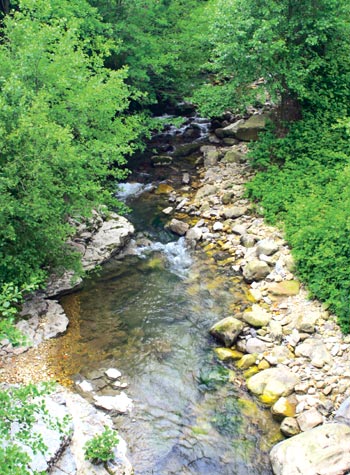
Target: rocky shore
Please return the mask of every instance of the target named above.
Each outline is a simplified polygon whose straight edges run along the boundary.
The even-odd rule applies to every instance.
[[[45,454],[38,452],[34,454],[29,447],[23,446],[24,450],[29,453],[32,461],[29,466],[31,471],[46,471],[54,475],[131,475],[132,467],[126,455],[127,449],[125,441],[118,435],[119,441],[114,451],[114,458],[106,464],[95,465],[85,459],[84,444],[95,435],[102,433],[105,427],[114,427],[109,412],[125,413],[132,401],[125,395],[121,398],[116,396],[107,401],[94,400],[91,404],[80,396],[58,386],[54,393],[45,397],[44,400],[48,413],[62,425],[65,417],[69,419],[68,434],[62,438],[62,431],[58,428],[53,430],[47,420],[39,415],[31,433],[40,433],[47,447]],[[59,336],[66,331],[69,321],[62,307],[55,298],[81,285],[81,278],[75,280],[73,273],[67,273],[62,276],[52,276],[45,291],[35,293],[24,303],[21,315],[23,319],[16,325],[27,339],[27,345],[20,347],[14,347],[7,341],[1,341],[0,352],[1,363],[7,363],[13,358],[32,347],[36,347],[46,340]],[[76,235],[70,244],[82,254],[83,271],[90,271],[107,261],[126,246],[134,231],[132,224],[123,217],[113,214],[104,219],[96,213],[90,223],[78,225]],[[81,388],[84,393],[86,388]]]
[[[185,236],[192,246],[200,246],[221,266],[229,268],[241,276],[249,286],[250,308],[227,317],[212,327],[211,332],[223,346],[215,349],[219,359],[230,366],[240,370],[248,389],[264,404],[270,406],[273,417],[281,422],[281,432],[289,439],[278,444],[271,452],[271,461],[275,475],[292,475],[341,474],[350,469],[349,445],[350,403],[350,337],[342,334],[334,316],[319,302],[308,299],[307,291],[296,278],[291,252],[280,230],[265,224],[252,205],[244,196],[244,185],[252,176],[252,171],[245,157],[247,140],[255,139],[259,130],[264,127],[265,117],[257,115],[246,121],[240,120],[217,129],[211,137],[212,145],[202,146],[198,155],[199,177],[194,177],[192,185],[188,176],[183,177],[184,186],[179,192],[169,191],[169,206],[163,210],[169,217],[168,227],[176,234]]]

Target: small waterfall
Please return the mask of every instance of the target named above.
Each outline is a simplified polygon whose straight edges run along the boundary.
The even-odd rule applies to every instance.
[[[136,182],[132,182],[130,183],[122,183],[118,185],[118,189],[116,193],[116,197],[122,201],[125,201],[129,199],[129,198],[133,198],[138,196],[145,192],[150,191],[153,187],[155,185],[149,184],[145,184]]]
[[[138,255],[141,257],[145,257],[152,252],[159,252],[163,253],[166,258],[168,265],[169,270],[176,275],[184,279],[188,274],[188,272],[192,263],[192,259],[186,245],[186,241],[184,237],[182,237],[178,240],[164,244],[160,242],[151,243],[150,245],[142,247],[138,249]]]

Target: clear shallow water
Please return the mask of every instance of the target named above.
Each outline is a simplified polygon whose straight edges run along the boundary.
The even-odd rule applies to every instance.
[[[62,299],[67,313],[74,313],[75,328],[67,361],[61,364],[66,367],[65,373],[73,377],[77,373],[88,379],[109,367],[118,367],[128,385],[127,394],[135,401],[132,415],[115,417],[115,423],[128,444],[131,460],[137,475],[272,475],[267,452],[279,436],[278,424],[274,423],[268,410],[262,408],[241,388],[233,367],[226,367],[216,360],[213,348],[219,345],[208,335],[208,330],[214,322],[248,305],[241,282],[209,261],[203,254],[186,251],[183,239],[178,241],[163,227],[168,218],[160,211],[168,205],[165,197],[152,194],[148,186],[150,175],[143,174],[145,185],[139,186],[136,179],[131,187],[125,187],[127,204],[133,209],[130,218],[138,231],[142,230],[153,241],[140,250],[140,255],[129,257],[121,261],[113,260],[104,267],[100,276],[86,282],[83,290]],[[101,394],[116,394],[110,389],[102,389]]]
[[[213,351],[215,344],[208,335],[208,328],[216,321],[227,314],[227,308],[242,298],[233,281],[218,274],[203,261],[195,262],[185,278],[180,278],[169,269],[169,265],[162,253],[152,253],[147,259],[129,258],[122,262],[111,263],[98,280],[89,284],[75,296],[65,298],[65,303],[69,308],[69,298],[79,300],[80,328],[80,341],[85,350],[71,357],[79,360],[80,374],[89,378],[93,371],[112,366],[120,369],[128,383],[127,393],[134,401],[134,410],[131,416],[118,416],[115,422],[128,443],[136,475],[204,474],[208,475],[255,474],[271,474],[266,452],[260,449],[268,448],[270,435],[277,430],[268,412],[257,407],[253,401],[229,379],[234,380],[234,373],[216,362]]]

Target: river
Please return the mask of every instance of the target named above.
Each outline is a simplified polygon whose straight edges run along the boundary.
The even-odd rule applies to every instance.
[[[181,181],[184,171],[196,178],[192,159],[185,159],[177,166],[150,168],[141,159],[133,165],[134,169],[129,181],[119,192],[131,209],[129,216],[144,244],[135,256],[129,256],[122,260],[114,259],[103,268],[98,276],[86,281],[83,289],[63,298],[62,303],[73,323],[61,351],[61,370],[67,378],[95,380],[108,367],[118,368],[122,373],[123,390],[135,401],[132,414],[114,417],[115,424],[127,441],[136,475],[268,475],[272,474],[267,451],[279,436],[278,425],[273,422],[269,411],[257,404],[241,386],[241,378],[234,368],[226,367],[216,359],[213,349],[218,345],[209,335],[208,331],[212,324],[240,307],[248,305],[244,285],[240,279],[212,263],[201,249],[193,250],[187,248],[184,238],[177,238],[163,227],[169,218],[161,211],[169,204],[167,194],[154,192],[164,180],[176,189],[182,186]],[[109,386],[100,388],[100,394],[116,394],[116,390]],[[172,129],[166,140],[167,144],[176,132]]]

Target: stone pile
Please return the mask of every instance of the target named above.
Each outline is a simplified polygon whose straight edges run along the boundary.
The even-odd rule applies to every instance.
[[[187,186],[183,188],[183,193],[171,197],[173,211],[169,212],[170,228],[174,232],[185,236],[193,247],[200,246],[209,254],[222,255],[222,259],[216,259],[218,265],[226,267],[242,276],[249,288],[250,307],[231,315],[214,325],[210,332],[225,346],[216,349],[218,358],[241,369],[249,390],[263,403],[270,406],[273,417],[281,422],[281,431],[288,438],[301,432],[304,434],[296,444],[306,446],[306,434],[310,433],[310,444],[315,430],[315,437],[329,438],[334,442],[328,455],[324,457],[324,464],[329,463],[330,457],[340,457],[346,446],[345,441],[337,446],[337,440],[348,440],[349,429],[346,424],[330,424],[342,402],[350,397],[350,337],[343,336],[335,319],[320,302],[308,300],[306,291],[294,275],[294,265],[290,250],[280,230],[265,224],[263,219],[257,215],[253,206],[244,196],[245,184],[252,176],[252,172],[245,159],[246,143],[237,141],[237,130],[244,122],[221,128],[212,141],[217,143],[217,136],[232,141],[201,147],[202,157],[198,160],[200,181],[189,191]],[[322,473],[344,473],[324,471],[319,462],[312,468],[316,456],[300,472],[293,468],[293,458],[287,466],[284,458],[295,450],[283,448],[283,456],[275,448],[272,454],[274,474],[291,475],[295,473],[311,474]],[[350,469],[350,458],[344,455],[342,468]],[[178,212],[187,213],[188,219],[182,219],[184,225],[179,224]],[[234,145],[226,147],[222,143]]]

